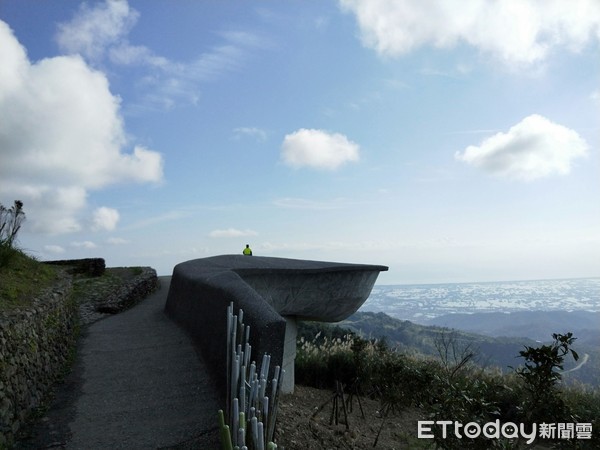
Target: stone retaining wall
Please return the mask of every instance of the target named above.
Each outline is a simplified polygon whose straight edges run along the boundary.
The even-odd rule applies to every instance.
[[[80,305],[80,315],[82,320],[82,324],[88,325],[111,314],[115,314],[125,310],[133,306],[148,296],[159,287],[159,282],[155,269],[148,267],[138,267],[139,273],[118,288],[114,289],[107,293],[99,288],[98,292],[90,292],[86,298]]]
[[[50,393],[53,385],[64,374],[76,344],[81,315],[81,323],[87,325],[106,316],[106,313],[114,314],[132,306],[145,298],[159,286],[156,270],[144,266],[137,275],[102,299],[100,305],[108,310],[104,313],[97,312],[99,305],[93,295],[82,299],[75,299],[72,293],[73,279],[65,270],[56,286],[36,298],[30,308],[15,311],[0,313],[0,449],[10,445],[20,427],[35,409],[41,406]],[[87,307],[93,315],[83,313]]]
[[[65,370],[77,337],[78,321],[78,306],[71,295],[71,277],[64,274],[56,285],[35,300],[30,308],[10,312],[0,313],[0,447],[10,445],[17,431],[33,410],[41,405],[54,383]]]
[[[99,308],[108,308],[112,310],[111,312],[120,312],[133,306],[148,296],[159,287],[159,283],[155,269],[148,267],[140,267],[140,273],[113,293],[110,297],[105,299],[103,303]]]
[[[105,260],[102,258],[84,258],[86,259],[68,260],[62,260],[44,261],[45,264],[67,267],[67,271],[72,274],[82,274],[92,276],[101,276],[105,271]]]

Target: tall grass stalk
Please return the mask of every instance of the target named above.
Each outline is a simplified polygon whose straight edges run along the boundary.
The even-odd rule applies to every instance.
[[[223,448],[263,450],[278,448],[273,442],[281,382],[285,372],[278,365],[274,369],[274,375],[269,384],[270,355],[264,354],[259,368],[251,358],[252,347],[249,343],[250,327],[245,325],[243,321],[243,310],[239,310],[237,316],[233,311],[233,302],[227,308],[227,372],[226,413],[219,411],[219,420]]]

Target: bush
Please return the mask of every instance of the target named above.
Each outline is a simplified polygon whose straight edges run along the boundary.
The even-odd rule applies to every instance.
[[[473,355],[471,349],[454,346],[451,340],[442,341],[440,359],[411,356],[390,350],[374,341],[368,341],[353,335],[332,339],[318,335],[312,340],[300,338],[296,361],[296,382],[320,388],[333,388],[336,381],[352,385],[355,390],[380,399],[384,416],[388,413],[397,413],[410,406],[418,406],[432,420],[451,420],[464,423],[475,422],[481,426],[494,421],[529,424],[536,423],[570,423],[579,422],[592,423],[592,440],[567,441],[547,441],[549,445],[557,444],[574,445],[578,448],[597,448],[599,440],[600,390],[582,386],[559,389],[564,358],[569,354],[578,356],[570,347],[575,339],[570,332],[565,335],[555,334],[553,344],[536,348],[527,347],[519,355],[526,359],[525,365],[504,376],[501,371],[484,370],[469,362]],[[517,448],[521,443],[503,439],[488,439],[482,435],[476,439],[458,439],[450,433],[444,438],[434,432],[434,442],[437,447],[447,449],[478,448]]]
[[[5,245],[0,244],[0,269],[9,265],[9,264],[15,257],[18,252],[19,251],[11,246]]]
[[[564,357],[570,353],[574,359],[578,361],[578,354],[570,348],[575,339],[571,332],[565,335],[553,334],[554,343],[534,348],[527,346],[520,354],[526,361],[524,366],[515,370],[516,374],[522,379],[527,394],[521,406],[523,419],[527,422],[555,422],[570,416],[570,412],[559,391],[558,384],[562,378],[560,373],[563,369]]]
[[[344,339],[340,338],[330,339],[326,337],[321,339],[319,332],[312,341],[308,341],[301,337],[299,343],[299,348],[296,358],[296,370],[295,377],[298,383],[323,388],[334,387],[336,380],[347,385],[353,384],[360,375],[352,347],[354,340],[353,336],[347,335]]]
[[[592,438],[590,448],[595,444],[598,449],[600,441],[600,390],[591,388],[584,385],[571,385],[563,389],[562,396],[567,407],[570,410],[575,421],[580,422],[590,422],[592,425]]]

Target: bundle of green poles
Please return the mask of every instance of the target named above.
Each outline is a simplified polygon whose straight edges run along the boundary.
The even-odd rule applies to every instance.
[[[249,343],[250,327],[243,324],[243,309],[239,310],[236,316],[233,310],[233,302],[227,308],[227,378],[226,411],[220,410],[219,414],[222,448],[226,450],[274,450],[278,446],[273,442],[277,412],[277,406],[280,394],[280,389],[285,371],[278,366],[274,367],[274,373],[269,384],[270,355],[264,353],[260,366],[251,360],[251,347]]]

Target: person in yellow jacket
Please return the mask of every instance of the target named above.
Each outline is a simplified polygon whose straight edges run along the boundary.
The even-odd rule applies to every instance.
[[[246,244],[246,246],[243,251],[243,255],[250,256],[252,256],[252,251],[248,244]]]

